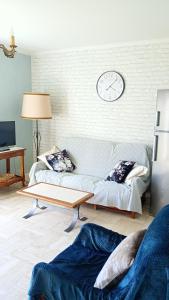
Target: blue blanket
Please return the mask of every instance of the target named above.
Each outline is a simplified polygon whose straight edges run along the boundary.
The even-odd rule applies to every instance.
[[[139,249],[133,265],[121,281],[117,285],[112,288],[106,288],[102,290],[93,287],[96,278],[103,265],[115,247],[126,237],[124,236],[94,224],[85,224],[78,235],[73,244],[60,254],[50,263],[39,263],[34,267],[29,291],[29,300],[39,300],[42,294],[45,300],[135,300],[165,300],[169,299],[169,209],[169,205],[161,210],[150,226]]]

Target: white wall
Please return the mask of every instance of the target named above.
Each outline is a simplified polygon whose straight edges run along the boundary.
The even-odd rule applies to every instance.
[[[153,140],[153,130],[155,118],[155,113],[156,95],[157,89],[169,88],[169,42],[150,42],[103,47],[88,48],[42,53],[32,57],[32,69],[33,91],[50,92],[53,108],[53,119],[49,121],[44,120],[40,122],[40,127],[42,134],[42,150],[48,149],[50,145],[57,144],[57,138],[60,136],[84,136],[123,142],[140,142],[152,144]],[[125,91],[121,98],[114,102],[110,103],[102,101],[98,96],[96,92],[96,82],[101,73],[107,70],[115,70],[121,73],[124,77],[126,86]]]

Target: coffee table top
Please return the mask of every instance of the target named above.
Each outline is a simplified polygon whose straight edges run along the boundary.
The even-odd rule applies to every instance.
[[[87,192],[69,188],[57,185],[45,183],[37,183],[37,184],[24,188],[18,191],[17,193],[30,197],[40,199],[44,201],[51,202],[55,204],[72,208],[77,206],[88,200],[95,195],[92,193]]]

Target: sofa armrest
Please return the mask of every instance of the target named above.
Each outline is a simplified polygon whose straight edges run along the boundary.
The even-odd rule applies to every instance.
[[[149,185],[149,181],[147,179],[147,183],[145,180],[144,182],[144,176],[142,177],[134,177],[131,181],[131,189],[135,189],[138,190],[138,191],[140,195],[140,198],[144,192],[145,192]]]
[[[63,272],[57,265],[50,263],[49,264],[43,263],[38,263],[33,269],[31,281],[28,293],[29,297],[28,300],[39,300],[43,299],[47,300],[56,299],[70,299],[68,300],[77,299],[83,300],[100,299],[105,300],[108,298],[104,295],[104,291],[98,289],[90,286],[83,280],[83,283],[79,282],[78,277],[77,280],[72,278],[69,272],[69,268]],[[81,271],[77,270],[77,273]]]
[[[40,161],[36,162],[32,165],[30,172],[29,173],[30,182],[29,180],[29,186],[37,183],[36,180],[36,176],[35,176],[38,171],[42,170],[46,170],[48,169],[44,162]]]
[[[79,234],[76,239],[75,238],[74,244],[80,244],[84,247],[92,249],[97,251],[101,251],[111,253],[117,246],[125,237],[125,236],[112,231],[105,228],[95,224],[90,223],[83,225]]]

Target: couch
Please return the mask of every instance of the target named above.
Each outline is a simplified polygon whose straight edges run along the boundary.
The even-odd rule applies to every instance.
[[[110,141],[106,141],[86,138],[79,138],[73,137],[71,138],[63,138],[58,141],[57,146],[61,149],[66,149],[70,154],[72,159],[76,166],[76,168],[73,173],[64,172],[60,173],[47,169],[46,165],[41,161],[34,163],[30,172],[30,180],[29,185],[41,182],[51,183],[94,193],[94,197],[87,202],[97,205],[109,207],[114,207],[118,209],[133,212],[142,213],[142,207],[141,198],[144,192],[146,191],[150,181],[151,150],[145,144],[133,143],[115,143]],[[136,177],[132,180],[131,185],[125,184],[127,183],[120,184],[113,181],[105,181],[109,173],[119,160],[132,160],[136,162],[140,165],[146,166],[148,169],[147,175],[142,177]]]
[[[98,289],[93,287],[97,276],[106,260],[119,243],[126,237],[97,225],[93,224],[85,224],[82,228],[79,234],[71,246],[58,255],[51,263],[38,263],[33,270],[29,293],[30,300],[40,299],[51,300],[143,300],[165,300],[169,299],[169,204],[158,213],[158,214],[149,227],[139,248],[133,264],[126,274],[122,278],[119,283],[110,288]]]

